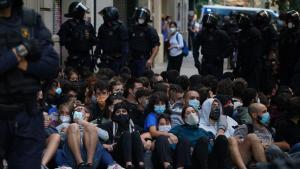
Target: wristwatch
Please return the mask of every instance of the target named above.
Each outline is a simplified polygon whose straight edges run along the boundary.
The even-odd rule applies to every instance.
[[[28,51],[24,45],[20,45],[15,48],[16,50],[17,55],[23,59],[24,58],[28,55]]]

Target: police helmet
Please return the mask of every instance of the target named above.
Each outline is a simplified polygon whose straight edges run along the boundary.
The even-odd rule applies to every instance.
[[[0,9],[1,9],[11,6],[11,0],[0,0]]]
[[[297,11],[293,10],[292,11],[288,11],[286,14],[285,21],[287,24],[289,28],[289,24],[293,24],[292,28],[293,27],[295,27],[299,26],[299,13]]]
[[[11,6],[13,8],[19,8],[23,6],[23,0],[0,0],[0,9],[6,8]]]
[[[112,6],[110,7],[106,7],[99,12],[99,14],[103,16],[103,18],[104,22],[115,21],[117,21],[119,18],[119,11],[116,7],[112,7]]]
[[[79,2],[72,2],[69,7],[68,12],[68,13],[63,16],[68,17],[74,17],[75,15],[79,13],[83,13],[88,12],[88,9],[83,3]]]
[[[271,20],[271,18],[269,14],[266,12],[268,11],[262,10],[258,12],[256,16],[256,25],[259,27],[264,27],[270,24]]]
[[[246,14],[242,13],[239,13],[237,16],[237,22],[238,26],[242,29],[247,29],[251,27],[251,21],[250,17]]]
[[[209,28],[215,27],[217,26],[218,20],[217,16],[216,16],[212,13],[208,13],[210,14],[207,14],[203,16],[203,27],[207,28],[211,27]]]
[[[138,21],[138,19],[144,19],[145,21],[145,23],[152,22],[151,18],[151,14],[149,9],[142,7],[138,8],[136,8],[132,18],[134,19],[132,20]]]

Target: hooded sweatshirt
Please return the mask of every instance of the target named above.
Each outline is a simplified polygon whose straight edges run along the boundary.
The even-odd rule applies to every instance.
[[[228,116],[223,115],[222,105],[219,100],[218,100],[214,98],[210,98],[206,100],[205,100],[203,104],[202,105],[202,109],[200,115],[200,120],[199,127],[207,131],[212,132],[215,136],[217,135],[218,123],[217,121],[215,124],[210,124],[212,123],[208,120],[211,118],[209,118],[212,106],[213,101],[215,100],[219,102],[219,107],[221,112],[221,116],[225,116],[227,120],[228,126],[228,127],[224,133],[226,137],[230,137],[233,136],[234,132],[235,129],[233,127],[238,125],[238,123],[230,117]]]

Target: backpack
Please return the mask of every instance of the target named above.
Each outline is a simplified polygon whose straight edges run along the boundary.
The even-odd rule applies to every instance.
[[[183,43],[184,45],[182,49],[182,52],[183,56],[187,57],[189,54],[189,49],[185,40],[183,38]],[[179,35],[181,33],[177,33],[176,35],[176,39],[179,44],[178,34]]]

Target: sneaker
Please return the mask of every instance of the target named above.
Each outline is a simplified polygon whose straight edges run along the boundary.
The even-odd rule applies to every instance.
[[[128,169],[135,169],[133,165],[129,165],[125,168]]]
[[[41,169],[48,169],[48,167],[42,164],[41,167]]]
[[[166,169],[173,169],[172,165],[168,165]]]
[[[77,169],[87,169],[87,165],[83,162],[77,165]]]
[[[107,167],[109,168],[106,169],[125,169],[118,164],[114,164]]]
[[[93,169],[94,168],[92,163],[88,163],[87,165],[86,163],[86,169]]]

